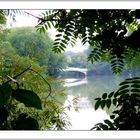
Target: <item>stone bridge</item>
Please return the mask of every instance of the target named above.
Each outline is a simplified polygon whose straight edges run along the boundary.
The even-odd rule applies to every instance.
[[[76,72],[84,74],[85,78],[87,78],[87,73],[88,69],[84,68],[80,68],[72,67],[68,67],[67,69],[63,69],[63,71],[74,72]]]

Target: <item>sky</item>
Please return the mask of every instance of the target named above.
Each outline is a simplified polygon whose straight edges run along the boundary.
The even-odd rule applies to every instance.
[[[25,14],[19,14],[21,15],[17,15],[16,18],[16,22],[13,23],[12,21],[8,19],[9,20],[8,25],[10,25],[12,27],[20,27],[31,26],[35,27],[37,24],[37,18],[36,18],[32,16],[26,15],[27,14],[23,15]],[[82,46],[82,44],[80,40],[77,40],[77,42],[75,46],[73,47],[72,47],[69,45],[67,46],[66,51],[72,51],[76,53],[79,52],[83,52],[86,48],[87,50],[87,45]],[[23,10],[25,11],[32,14],[37,16],[41,14],[41,13],[45,11],[46,10]],[[55,39],[56,31],[53,27],[52,29],[48,29],[50,30],[48,31],[50,35],[50,36],[53,40]]]

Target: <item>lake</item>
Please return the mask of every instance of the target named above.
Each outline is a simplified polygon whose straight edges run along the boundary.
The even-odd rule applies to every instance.
[[[95,102],[95,100],[94,99],[101,96],[104,92],[109,93],[118,88],[119,83],[125,78],[111,75],[102,75],[94,76],[86,77],[81,79],[79,78],[70,78],[70,77],[65,79],[65,85],[64,85],[66,89],[67,99],[64,104],[64,106],[68,105],[70,102],[71,104],[75,97],[79,98],[78,99],[77,103],[73,105],[72,106],[70,112],[68,109],[66,112],[70,119],[71,124],[72,126],[68,129],[71,130],[90,130],[94,125],[98,123],[103,122],[104,119],[109,119],[109,114],[113,108],[112,106],[110,110],[106,109],[107,110],[98,109],[96,112],[94,108]]]

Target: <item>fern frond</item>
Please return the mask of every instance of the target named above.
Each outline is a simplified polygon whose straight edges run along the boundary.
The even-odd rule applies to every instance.
[[[94,61],[99,61],[101,58],[104,52],[101,48],[97,47],[96,46],[88,57],[88,61],[91,61],[92,64]]]
[[[124,62],[123,58],[120,58],[116,55],[112,55],[111,61],[111,65],[113,73],[117,74],[121,73],[124,67]]]
[[[76,42],[76,38],[74,36],[74,29],[75,27],[72,21],[68,24],[66,24],[66,28],[63,30],[62,31],[60,27],[57,31],[58,31],[58,34],[56,35],[56,39],[55,39],[53,47],[53,51],[57,53],[62,53],[60,52],[65,51],[65,49],[69,43],[73,46],[74,46]]]

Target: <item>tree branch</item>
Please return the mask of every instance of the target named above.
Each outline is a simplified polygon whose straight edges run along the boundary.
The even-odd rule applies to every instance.
[[[54,21],[62,22],[63,21],[70,21],[77,18],[81,16],[81,14],[78,15],[73,17],[64,18],[60,19],[49,18],[51,19],[43,19],[43,22]],[[42,20],[42,19],[41,18],[41,20]]]
[[[34,15],[25,11],[25,13],[31,16],[40,20],[42,21],[37,25],[37,26],[42,24],[46,22],[52,21],[59,22],[66,21],[70,21],[79,17],[83,14],[81,13],[78,15],[71,17],[70,17],[59,19],[54,18],[60,11],[59,9],[59,11],[55,13],[52,17],[48,19],[44,19],[40,17]]]
[[[26,14],[38,19],[43,19],[39,17],[32,14],[25,11],[23,12],[26,13]]]
[[[32,67],[30,66],[27,67],[27,68],[20,73],[13,77],[10,77],[10,79],[4,83],[10,83],[8,82],[13,81],[13,79],[15,79],[27,71]],[[9,76],[8,75],[8,77],[9,77]]]
[[[29,69],[40,76],[45,82],[45,84],[46,82],[49,88],[49,93],[47,97],[47,99],[50,95],[51,97],[52,90],[51,86],[47,80],[39,73],[36,71],[32,69]]]

